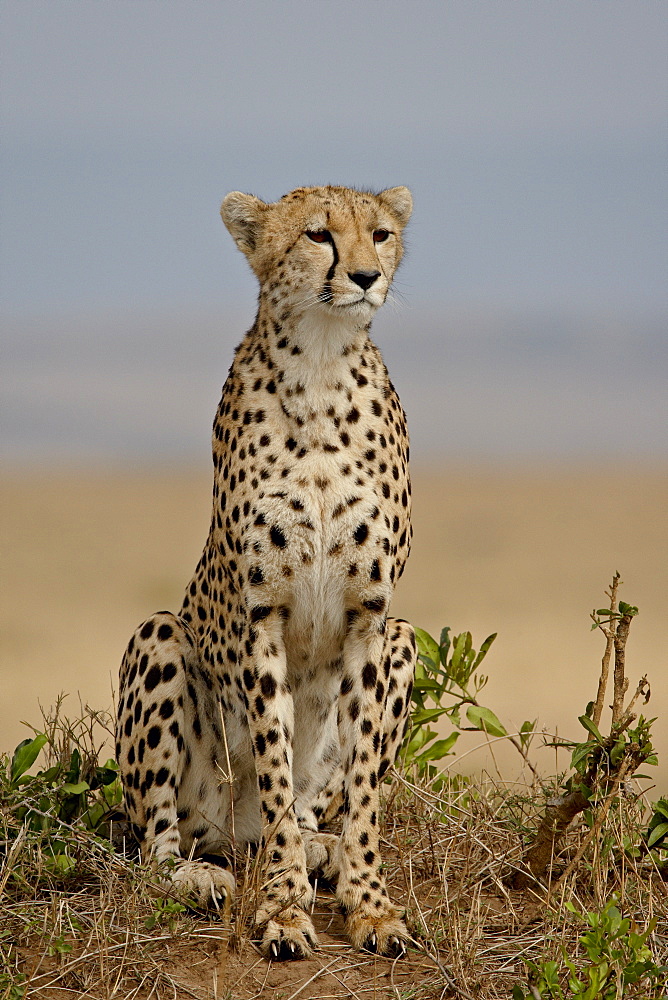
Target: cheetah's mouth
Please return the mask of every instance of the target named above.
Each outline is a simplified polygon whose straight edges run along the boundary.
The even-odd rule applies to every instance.
[[[329,304],[337,309],[353,309],[362,306],[368,306],[372,308],[376,308],[376,304],[364,295],[350,302],[333,302]]]

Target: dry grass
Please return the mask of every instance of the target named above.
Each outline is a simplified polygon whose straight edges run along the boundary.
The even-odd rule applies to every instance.
[[[552,883],[523,894],[506,888],[506,880],[521,860],[527,834],[534,829],[552,789],[536,782],[511,787],[494,777],[476,780],[454,777],[412,782],[405,773],[397,772],[386,786],[383,851],[392,897],[406,905],[414,946],[404,960],[394,962],[355,952],[346,945],[333,896],[318,889],[313,917],[323,946],[313,959],[300,963],[266,964],[249,938],[247,921],[258,870],[249,859],[237,858],[239,890],[231,929],[223,919],[190,912],[169,913],[152,895],[152,873],[116,835],[117,850],[77,825],[57,824],[45,832],[29,830],[16,819],[23,792],[3,796],[0,836],[3,862],[0,874],[0,999],[88,997],[92,1000],[186,998],[230,1000],[333,1000],[337,998],[416,1000],[456,997],[490,1000],[510,997],[514,986],[528,982],[526,962],[560,958],[562,946],[583,961],[577,942],[582,929],[565,905],[572,900],[580,910],[600,910],[616,893],[623,913],[636,919],[641,930],[654,915],[658,920],[650,943],[656,964],[668,964],[668,895],[666,879],[647,852],[635,858],[624,848],[639,843],[647,824],[647,805],[633,782],[624,786],[598,838],[591,842],[578,865],[565,879],[559,879],[589,830],[584,822],[569,832],[552,869]],[[51,760],[66,757],[75,742],[95,765],[95,726],[52,728]],[[55,837],[73,864],[65,874],[54,873],[51,857]],[[626,993],[639,998],[666,995],[659,986]]]

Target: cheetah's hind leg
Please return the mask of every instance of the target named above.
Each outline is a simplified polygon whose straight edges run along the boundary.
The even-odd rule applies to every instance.
[[[235,887],[233,875],[218,864],[183,857],[193,843],[201,855],[207,851],[209,837],[219,837],[211,823],[202,821],[202,814],[213,813],[219,821],[225,812],[225,803],[220,800],[221,791],[213,779],[207,788],[197,781],[197,791],[203,790],[203,802],[191,802],[194,773],[201,777],[198,762],[205,745],[215,737],[217,707],[203,676],[195,641],[185,622],[172,614],[162,611],[141,624],[131,639],[122,662],[115,748],[124,790],[125,809],[143,854],[151,859],[156,869],[155,891],[195,905],[229,913]],[[200,739],[185,741],[184,733],[200,733]]]

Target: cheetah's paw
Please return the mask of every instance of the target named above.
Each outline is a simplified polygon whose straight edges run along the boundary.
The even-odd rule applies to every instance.
[[[384,908],[377,913],[373,913],[363,905],[359,907],[345,917],[345,931],[353,946],[358,949],[367,951],[393,958],[402,957],[406,954],[409,935],[406,927],[401,918],[401,911],[387,902]]]
[[[162,877],[159,886],[165,893],[176,895],[180,900],[195,906],[219,911],[224,918],[229,920],[231,905],[235,890],[235,882],[232,873],[219,866],[206,861],[177,859],[173,870]]]
[[[340,838],[334,834],[320,833],[315,834],[310,832],[303,835],[306,858],[306,865],[309,875],[316,875],[328,883],[335,884],[338,879],[340,871],[339,855],[340,851]]]
[[[293,960],[309,958],[318,944],[317,937],[310,918],[298,907],[293,906],[284,911],[274,919],[270,919],[264,927],[260,947],[263,954],[268,960],[277,961]]]

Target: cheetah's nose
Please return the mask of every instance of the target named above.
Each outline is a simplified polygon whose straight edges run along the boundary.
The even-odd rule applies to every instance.
[[[380,275],[380,271],[367,271],[361,270],[352,273],[348,273],[349,278],[358,285],[365,291],[375,282]]]

